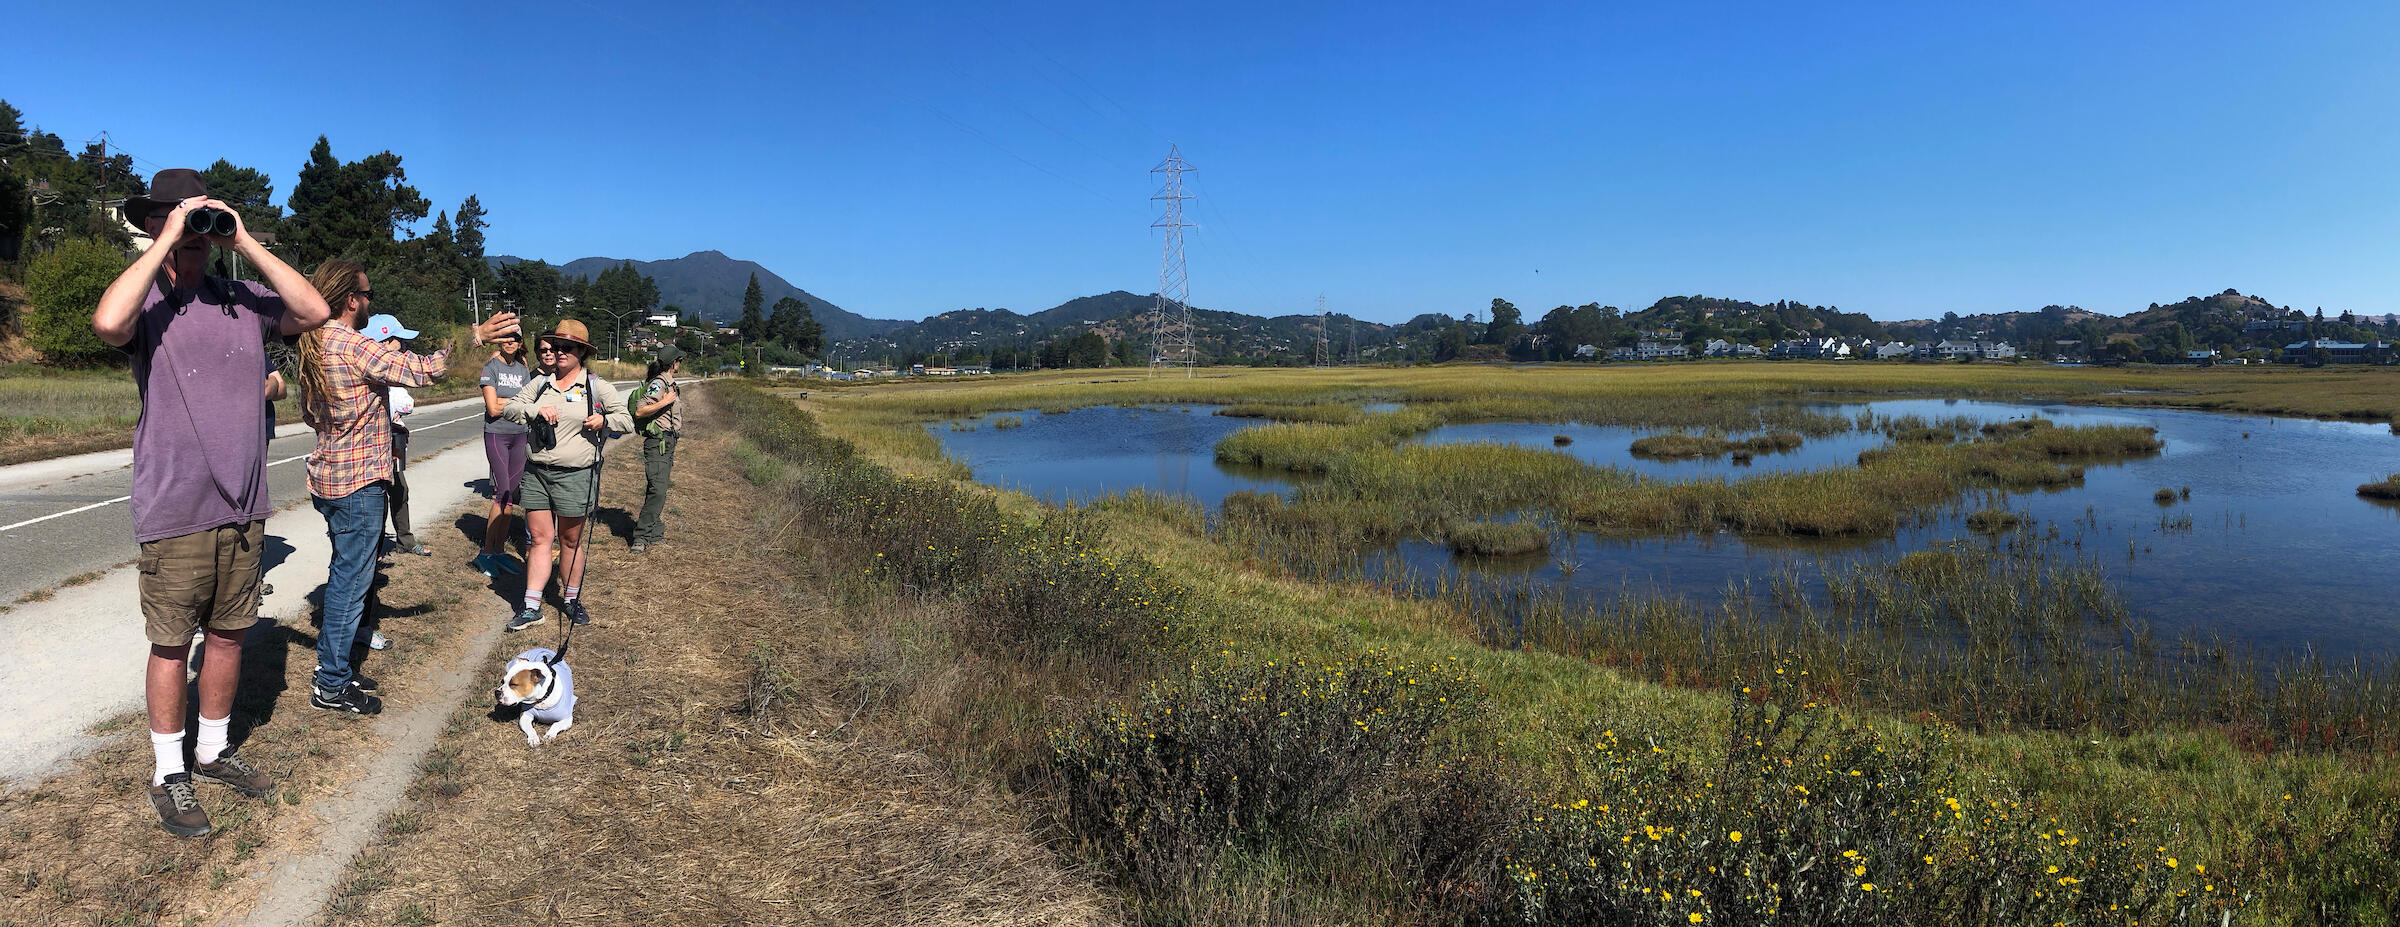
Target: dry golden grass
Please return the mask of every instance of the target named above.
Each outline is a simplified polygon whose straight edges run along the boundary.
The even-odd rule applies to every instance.
[[[876,688],[850,689],[880,657],[859,652],[876,639],[861,626],[891,626],[909,604],[884,602],[847,610],[813,597],[787,522],[760,508],[709,402],[698,401],[679,457],[668,543],[637,559],[614,537],[599,535],[586,585],[597,619],[570,646],[579,695],[577,726],[541,750],[528,749],[514,724],[488,717],[489,694],[469,693],[411,793],[414,806],[388,821],[384,839],[358,859],[332,907],[334,924],[583,922],[617,924],[1081,924],[1109,919],[1103,896],[1036,842],[1009,798],[955,784],[940,763],[889,735],[886,716],[918,714],[875,701]],[[641,491],[639,454],[618,452],[602,488],[606,507],[637,509]],[[962,688],[954,673],[911,686],[909,699],[941,702]],[[491,664],[520,649],[556,643],[556,621],[510,639]]]

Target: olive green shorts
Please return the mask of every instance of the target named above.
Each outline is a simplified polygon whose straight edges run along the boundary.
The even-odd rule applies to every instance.
[[[226,526],[140,543],[138,589],[149,641],[160,646],[190,645],[193,634],[203,625],[217,632],[239,632],[256,624],[260,598],[261,552],[264,545],[264,521]]]
[[[596,467],[561,469],[535,464],[527,466],[520,488],[519,504],[527,511],[547,510],[557,517],[581,518],[589,516],[595,507]]]

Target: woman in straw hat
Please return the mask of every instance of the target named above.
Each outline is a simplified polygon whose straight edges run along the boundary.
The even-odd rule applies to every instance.
[[[568,318],[538,338],[538,357],[546,372],[530,381],[502,410],[503,418],[533,426],[532,448],[519,490],[519,504],[525,511],[532,542],[527,552],[525,592],[521,610],[507,622],[506,631],[517,631],[543,622],[542,597],[552,571],[551,539],[560,541],[557,561],[563,616],[578,626],[591,620],[578,598],[584,566],[584,524],[596,505],[601,451],[611,432],[631,432],[635,426],[625,401],[610,383],[590,373],[584,363],[593,351],[585,325]]]

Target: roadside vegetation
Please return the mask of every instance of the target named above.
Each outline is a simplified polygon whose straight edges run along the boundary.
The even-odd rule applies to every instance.
[[[924,408],[1037,408],[944,385],[810,397],[815,416],[745,387],[726,391],[764,483],[824,536],[807,550],[866,603],[903,595],[955,609],[897,633],[908,643],[871,675],[894,714],[960,774],[1010,787],[1118,889],[1142,923],[1978,923],[2382,923],[2400,899],[2400,769],[2373,739],[2301,746],[2167,708],[2119,708],[2151,693],[2084,659],[2099,642],[2137,660],[2139,632],[2094,573],[2007,550],[1940,552],[1846,577],[1840,606],[1760,590],[1747,617],[1691,616],[1637,597],[1592,610],[1544,601],[1528,589],[1458,588],[1430,595],[1298,567],[1259,541],[1266,532],[1301,533],[1288,509],[1331,507],[1327,499],[1236,493],[1214,524],[1192,503],[1136,492],[1065,510],[955,482],[934,445],[904,437]],[[2122,437],[2039,437],[2025,434],[1914,449],[1964,471],[1989,443],[2054,469],[2082,447],[2123,447]],[[1389,486],[1473,494],[1464,506],[1523,506],[1524,483],[1446,479],[1447,469],[1383,462]],[[1407,530],[1418,510],[1389,495],[1357,500],[1346,538]],[[2372,711],[2392,680],[2352,680]],[[1392,449],[1325,440],[1336,454],[1391,455]],[[1911,648],[1930,650],[1917,664],[1885,665]],[[1038,390],[1036,384],[993,382],[990,391]],[[1963,636],[1964,650],[1927,646]]]

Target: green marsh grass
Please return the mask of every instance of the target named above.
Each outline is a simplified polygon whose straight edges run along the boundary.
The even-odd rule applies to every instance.
[[[1788,432],[1777,432],[1738,440],[1715,435],[1691,435],[1678,433],[1646,436],[1632,442],[1630,452],[1638,456],[1673,459],[1712,457],[1745,452],[1749,455],[1786,452],[1798,448],[1804,441],[1802,436]]]
[[[1491,557],[1514,557],[1546,552],[1550,546],[1550,530],[1537,523],[1526,521],[1467,521],[1445,524],[1439,530],[1440,540],[1457,553]]]

